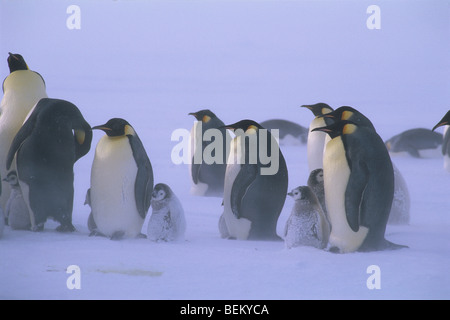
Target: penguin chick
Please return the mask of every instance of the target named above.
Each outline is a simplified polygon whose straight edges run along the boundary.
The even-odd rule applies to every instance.
[[[312,171],[311,172],[309,177],[307,181],[307,185],[309,186],[316,196],[329,223],[329,218],[327,213],[325,199],[324,182],[323,169],[319,168]]]
[[[8,182],[11,187],[11,191],[10,196],[7,202],[5,210],[6,217],[8,221],[9,226],[14,230],[30,230],[31,226],[30,214],[22,193],[19,183],[16,170],[13,170],[8,173],[7,177],[2,180]]]
[[[286,223],[285,230],[285,244],[287,248],[290,248],[300,246],[311,246],[322,249],[325,248],[328,242],[330,231],[330,226],[321,208],[317,198],[309,186],[301,186],[292,190],[288,195],[296,201],[290,216]]]
[[[94,221],[97,226],[98,233],[109,237],[114,241],[125,237],[129,238],[140,237],[143,224],[150,205],[151,196],[153,189],[153,171],[150,161],[143,145],[135,130],[126,120],[119,118],[112,118],[107,123],[91,128],[101,130],[107,133],[99,141],[97,145],[91,171],[90,203]]]
[[[148,224],[147,233],[147,239],[154,241],[166,241],[183,240],[186,228],[186,223],[183,208],[179,200],[169,186],[162,183],[158,183],[153,190],[151,203],[152,211]]]

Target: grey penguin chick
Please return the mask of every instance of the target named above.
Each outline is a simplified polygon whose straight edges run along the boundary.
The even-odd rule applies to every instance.
[[[284,235],[285,241],[285,247],[290,248],[300,246],[311,246],[322,249],[327,246],[330,232],[330,226],[321,207],[317,198],[311,188],[307,186],[301,186],[294,189],[288,194],[295,200],[295,204],[286,223]]]
[[[31,230],[31,221],[30,214],[22,193],[19,183],[16,170],[11,170],[13,171],[8,172],[7,177],[2,180],[9,183],[11,191],[5,207],[5,213],[9,226],[14,230]]]
[[[329,219],[326,207],[325,199],[324,184],[323,168],[319,168],[311,171],[310,175],[308,179],[307,184],[312,190],[316,196],[329,223]]]
[[[147,230],[147,239],[154,241],[166,241],[183,240],[184,238],[186,227],[186,223],[183,208],[179,200],[169,186],[160,182],[154,188],[151,201],[152,213],[149,220]]]

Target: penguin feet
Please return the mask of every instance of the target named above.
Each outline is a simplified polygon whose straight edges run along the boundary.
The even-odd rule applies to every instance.
[[[99,229],[94,229],[90,232],[89,237],[97,236],[106,237],[104,234],[99,231],[97,230]]]
[[[72,232],[76,231],[75,227],[70,223],[66,224],[62,224],[56,228],[56,231],[64,233],[71,232]]]
[[[40,223],[36,225],[32,227],[31,226],[31,231],[35,232],[39,232],[43,231],[44,227],[44,223]]]
[[[137,235],[136,238],[141,239],[147,239],[147,235],[146,235],[142,233],[141,233]]]
[[[120,240],[124,238],[125,234],[125,232],[121,231],[117,231],[113,233],[110,239],[113,240]]]

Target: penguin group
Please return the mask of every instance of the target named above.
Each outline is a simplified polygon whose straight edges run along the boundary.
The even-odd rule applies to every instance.
[[[222,211],[218,223],[220,236],[227,239],[246,240],[284,241],[286,247],[310,246],[336,253],[398,249],[407,246],[392,243],[384,237],[387,223],[405,223],[409,218],[409,196],[406,183],[390,157],[390,151],[406,143],[398,137],[384,142],[369,119],[356,109],[348,106],[334,109],[324,102],[303,106],[315,115],[308,129],[288,120],[275,119],[258,122],[249,118],[226,124],[210,108],[188,113],[194,120],[190,136],[190,153],[189,174],[191,182],[190,194],[199,197],[216,197],[222,200]],[[7,59],[10,71],[3,84],[2,112],[0,116],[0,172],[2,179],[0,230],[2,236],[5,222],[12,229],[42,231],[48,218],[58,221],[57,232],[72,232],[76,230],[72,222],[74,195],[74,164],[90,151],[94,134],[99,133],[90,174],[90,184],[85,201],[91,211],[87,220],[90,236],[100,236],[115,240],[127,238],[146,238],[154,242],[184,241],[187,227],[185,213],[182,203],[168,184],[155,182],[152,164],[137,129],[123,118],[111,118],[102,124],[90,126],[77,106],[66,100],[47,97],[43,76],[29,69],[22,55],[10,53]],[[288,166],[280,146],[285,137],[292,137],[301,144],[305,144],[309,176],[308,181],[288,192],[289,182]],[[288,196],[295,201],[281,237],[277,232],[277,225]],[[450,115],[446,115],[428,134],[436,141],[434,131],[438,126],[449,125]],[[445,155],[449,139],[444,136],[439,146]],[[417,151],[410,147],[404,150],[415,156]],[[411,137],[410,132],[401,138]]]

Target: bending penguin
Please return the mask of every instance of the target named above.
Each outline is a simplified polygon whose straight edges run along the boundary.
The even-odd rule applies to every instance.
[[[230,135],[224,127],[224,124],[214,113],[207,109],[188,114],[195,117],[197,121],[193,126],[191,132],[191,137],[192,159],[190,167],[190,172],[192,181],[191,194],[201,196],[207,196],[222,197],[226,167],[228,144],[231,139]],[[210,155],[212,159],[205,159],[205,157]],[[212,142],[211,136],[215,137]],[[214,150],[215,154],[211,155]]]
[[[318,103],[313,105],[301,105],[304,107],[312,111],[315,117],[310,124],[308,133],[307,144],[307,152],[308,166],[310,172],[318,168],[323,168],[323,158],[324,148],[326,144],[329,140],[328,136],[322,132],[314,131],[315,128],[322,127],[332,123],[328,118],[323,118],[321,116],[331,112],[334,110],[327,104],[323,103]]]
[[[424,128],[413,128],[405,131],[392,137],[385,142],[387,148],[390,154],[394,154],[407,153],[413,157],[418,158],[432,158],[440,155],[440,151],[442,148],[443,138],[443,134]]]
[[[292,197],[295,201],[295,205],[292,209],[291,214],[286,223],[284,234],[286,247],[289,248],[300,246],[312,246],[321,249],[325,248],[327,245],[330,232],[330,226],[316,196],[310,187],[306,186],[301,186],[292,190],[288,195]]]
[[[444,157],[444,169],[448,172],[450,172],[450,130],[448,130],[450,125],[450,111],[448,111],[440,121],[433,127],[432,131],[433,131],[439,127],[444,126],[445,126],[444,132],[444,136],[441,151]]]
[[[224,191],[224,210],[223,217],[230,237],[242,240],[250,239],[255,240],[282,240],[276,233],[276,225],[287,195],[288,177],[286,162],[276,141],[271,135],[269,131],[254,121],[250,120],[243,120],[225,127],[232,130],[236,135],[232,142],[225,178]]]
[[[92,132],[90,126],[83,117],[79,109],[73,104],[64,100],[43,98],[38,103],[13,140],[7,158],[7,169],[9,170],[15,156],[19,184],[26,204],[29,210],[32,230],[37,231],[42,230],[46,221],[49,216],[60,223],[57,230],[63,232],[76,230],[72,224],[72,216],[74,189],[73,185],[74,179],[73,167],[75,162],[89,151],[92,138]]]
[[[327,126],[313,130],[325,132],[332,138],[326,146],[324,157],[324,180],[326,204],[331,224],[331,232],[329,242],[329,251],[337,252],[371,251],[402,248],[403,246],[391,243],[384,238],[385,230],[392,204],[394,193],[394,172],[390,158],[383,141],[374,130],[365,126],[360,126],[348,120],[342,120]]]
[[[286,144],[289,145],[307,144],[308,129],[298,124],[291,121],[280,119],[270,119],[260,123],[263,127],[269,130],[278,129],[279,131],[279,139],[280,145]]]
[[[186,228],[186,224],[183,207],[182,207],[181,203],[172,190],[168,185],[159,182],[154,188],[151,201],[152,213],[149,220],[147,230],[147,239],[154,241],[166,241],[166,242],[179,240],[183,240]]]
[[[41,75],[29,69],[23,57],[19,54],[15,54],[9,53],[7,60],[10,73],[5,79],[2,87],[4,95],[1,101],[0,109],[0,173],[3,178],[7,177],[6,163],[8,151],[11,145],[12,141],[23,124],[27,116],[39,100],[47,97],[45,83]],[[1,181],[3,191],[0,197],[0,206],[4,209],[9,198],[10,192],[10,185],[5,181]],[[15,169],[15,163],[12,168]]]
[[[123,238],[132,238],[141,236],[141,231],[145,218],[150,206],[151,196],[153,189],[153,172],[151,164],[143,145],[135,130],[126,120],[119,118],[112,118],[106,124],[95,126],[91,129],[103,130],[106,134],[99,141],[97,145],[91,171],[90,202],[93,220],[97,228],[91,235],[100,234],[115,240]]]

